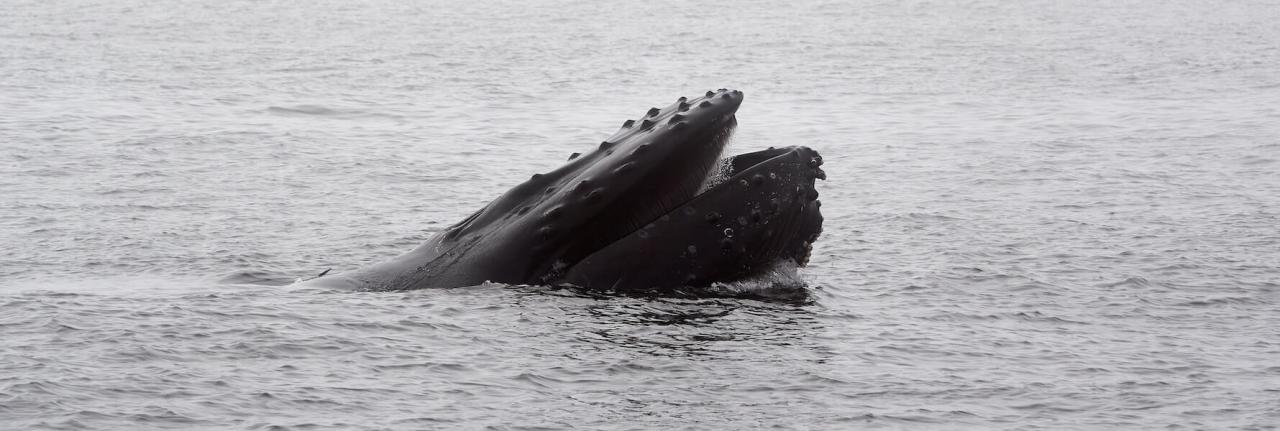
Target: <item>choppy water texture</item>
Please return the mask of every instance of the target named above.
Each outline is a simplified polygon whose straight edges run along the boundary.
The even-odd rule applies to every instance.
[[[1275,428],[1280,421],[1280,163],[1280,5],[1255,1],[1087,2],[738,2],[725,7],[693,2],[182,2],[16,1],[0,10],[0,429],[348,429],[493,428],[500,429],[975,428]],[[328,268],[349,269],[403,252],[510,187],[592,145],[650,107],[723,86],[746,92],[733,152],[803,143],[824,153],[830,180],[820,184],[827,229],[805,271],[811,302],[597,297],[569,291],[496,285],[403,293],[357,293],[291,289],[278,284]]]

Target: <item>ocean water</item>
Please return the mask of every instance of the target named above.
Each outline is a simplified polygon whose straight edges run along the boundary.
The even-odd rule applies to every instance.
[[[0,3],[0,428],[7,429],[1274,429],[1280,426],[1280,31],[1280,4],[1264,1],[1075,2],[762,0],[720,5],[691,2],[207,1],[14,1]],[[782,145],[808,145],[824,154],[829,180],[819,183],[826,228],[800,278],[808,284],[801,298],[630,298],[540,287],[496,285],[393,293],[343,292],[288,287],[291,280],[366,265],[404,252],[523,180],[594,144],[651,107],[722,86],[746,92],[731,153]]]

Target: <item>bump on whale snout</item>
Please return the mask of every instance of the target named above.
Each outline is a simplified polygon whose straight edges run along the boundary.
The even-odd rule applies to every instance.
[[[545,214],[548,206],[558,206],[555,235],[546,234],[544,222],[516,220],[510,228],[516,238],[520,231],[534,233],[528,241],[536,243],[539,254],[525,273],[542,275],[540,282],[552,282],[561,275],[558,266],[570,266],[590,254],[634,232],[642,226],[695,196],[709,169],[715,165],[736,124],[735,114],[743,99],[743,93],[735,90],[721,90],[709,96],[694,98],[681,97],[665,107],[654,107],[646,110],[641,118],[625,120],[616,132],[604,139],[594,150],[572,154],[563,166],[529,181],[539,183],[546,193],[524,196],[513,193],[512,199],[528,199],[532,214]]]

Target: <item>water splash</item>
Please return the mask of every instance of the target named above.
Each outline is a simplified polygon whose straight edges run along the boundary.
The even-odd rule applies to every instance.
[[[732,282],[724,283],[717,282],[706,288],[707,293],[716,296],[751,298],[774,301],[807,303],[812,301],[806,284],[799,273],[799,267],[795,262],[788,259],[779,259],[769,269],[749,278]]]

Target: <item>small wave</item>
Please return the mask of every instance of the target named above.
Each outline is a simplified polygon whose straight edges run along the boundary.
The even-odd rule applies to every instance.
[[[286,274],[269,271],[241,271],[225,276],[218,280],[219,284],[263,285],[266,286],[282,286],[290,284],[294,282],[295,278]]]
[[[714,322],[733,312],[733,308],[688,309],[683,307],[676,309],[662,309],[654,307],[640,307],[633,315],[636,321],[647,324],[664,326],[669,325],[683,325],[687,324],[700,325]]]
[[[422,362],[402,363],[382,365],[375,365],[373,369],[382,370],[390,370],[413,369],[432,370],[444,372],[465,372],[472,371],[472,367],[466,365],[454,363],[442,363],[426,361]]]
[[[298,105],[291,107],[269,106],[266,111],[274,114],[296,116],[328,116],[341,115],[340,111],[316,105]]]
[[[402,121],[404,116],[356,109],[339,109],[316,105],[304,104],[292,106],[269,106],[266,110],[269,114],[292,117],[323,117],[339,119],[358,120],[370,119],[379,120]]]
[[[1259,302],[1255,299],[1244,297],[1221,297],[1219,298],[1209,298],[1187,301],[1174,304],[1175,306],[1194,307],[1205,307],[1232,304],[1254,304]]]
[[[1072,320],[1049,315],[1039,311],[1027,311],[1023,312],[993,313],[993,314],[970,313],[946,312],[924,317],[923,320],[945,322],[968,321],[985,321],[1018,320],[1026,322],[1041,323],[1064,324],[1089,325],[1088,322]]]
[[[329,66],[299,66],[297,67],[287,67],[274,69],[275,72],[290,73],[300,73],[315,72],[325,72],[339,70],[339,67]]]
[[[1144,277],[1138,276],[1132,276],[1134,277],[1129,277],[1121,281],[1112,283],[1105,283],[1100,286],[1103,287],[1110,288],[1117,287],[1128,286],[1146,288],[1144,287],[1149,287],[1153,284]]]
[[[1246,166],[1261,165],[1275,163],[1276,160],[1271,158],[1251,156],[1247,156],[1241,159],[1241,163]]]

